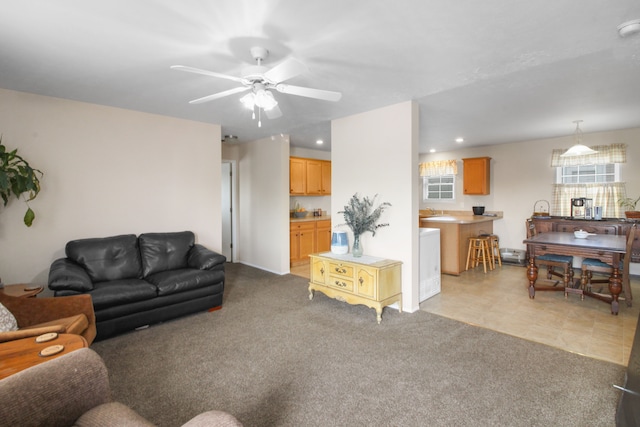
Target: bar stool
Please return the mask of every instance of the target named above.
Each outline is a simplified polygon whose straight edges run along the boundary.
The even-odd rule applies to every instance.
[[[477,236],[479,237],[469,237],[468,253],[465,270],[469,270],[470,263],[472,268],[474,268],[482,262],[485,274],[487,271],[487,262],[489,265],[489,269],[492,270],[494,268],[490,254],[489,245],[489,239],[486,237]]]
[[[482,237],[486,237],[488,240],[489,251],[494,269],[496,265],[496,260],[500,267],[502,267],[502,263],[500,254],[499,239],[498,235],[492,234],[488,234],[486,235],[481,235]]]

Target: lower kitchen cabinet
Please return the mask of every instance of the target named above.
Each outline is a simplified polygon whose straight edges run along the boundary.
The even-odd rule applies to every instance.
[[[313,299],[315,291],[319,291],[330,297],[353,305],[360,304],[375,309],[377,323],[381,322],[383,308],[394,303],[398,303],[398,310],[402,312],[401,273],[402,262],[385,259],[381,259],[371,263],[361,263],[350,257],[346,261],[344,256],[334,257],[330,255],[312,254],[310,266],[309,298]]]
[[[316,245],[316,241],[315,237],[316,233],[316,224],[312,220],[307,222],[296,222],[290,224],[290,261],[291,265],[302,264],[308,262],[308,256],[315,251]]]
[[[330,251],[331,239],[331,220],[311,220],[307,221],[298,221],[290,223],[290,266],[305,264],[309,262],[309,255],[315,252],[326,252]]]

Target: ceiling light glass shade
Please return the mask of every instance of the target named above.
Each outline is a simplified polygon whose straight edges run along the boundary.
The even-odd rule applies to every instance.
[[[255,105],[256,105],[266,111],[268,111],[275,107],[278,104],[271,92],[264,90],[259,90],[255,95]]]
[[[597,153],[597,151],[593,150],[590,148],[584,145],[580,144],[576,144],[573,146],[560,156],[562,157],[579,156],[593,154]]]
[[[575,132],[574,137],[576,143],[564,153],[559,157],[567,157],[588,155],[597,153],[598,152],[582,144],[582,130],[578,127],[583,120],[577,120],[573,122],[576,123],[576,128]]]
[[[255,95],[252,93],[248,93],[240,99],[241,104],[242,103],[244,107],[250,110],[253,110],[255,105]]]

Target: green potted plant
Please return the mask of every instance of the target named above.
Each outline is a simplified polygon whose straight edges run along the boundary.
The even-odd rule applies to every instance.
[[[27,227],[31,226],[35,217],[35,213],[30,207],[28,202],[34,199],[40,191],[40,184],[38,174],[41,178],[43,174],[40,170],[32,168],[26,160],[17,154],[17,149],[10,151],[2,144],[2,138],[0,135],[0,193],[5,207],[11,198],[23,199],[27,205],[27,210],[24,217],[24,222]]]
[[[619,206],[625,209],[625,214],[627,218],[640,218],[640,211],[636,211],[636,206],[640,201],[640,197],[635,199],[628,197],[623,198],[618,200]]]
[[[375,196],[371,200],[367,197],[360,199],[357,193],[350,198],[348,205],[345,206],[343,211],[337,212],[343,214],[347,225],[351,228],[354,236],[354,241],[351,254],[355,257],[362,257],[363,251],[360,241],[360,236],[365,232],[370,231],[374,237],[376,230],[381,227],[388,226],[388,223],[380,224],[376,224],[385,208],[392,205],[386,202],[381,203],[378,207],[374,208]]]

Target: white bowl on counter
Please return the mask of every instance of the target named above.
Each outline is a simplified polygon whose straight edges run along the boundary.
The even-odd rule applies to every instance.
[[[589,233],[583,230],[576,230],[578,231],[574,231],[574,236],[577,238],[586,238],[590,235],[595,235],[595,233]]]

